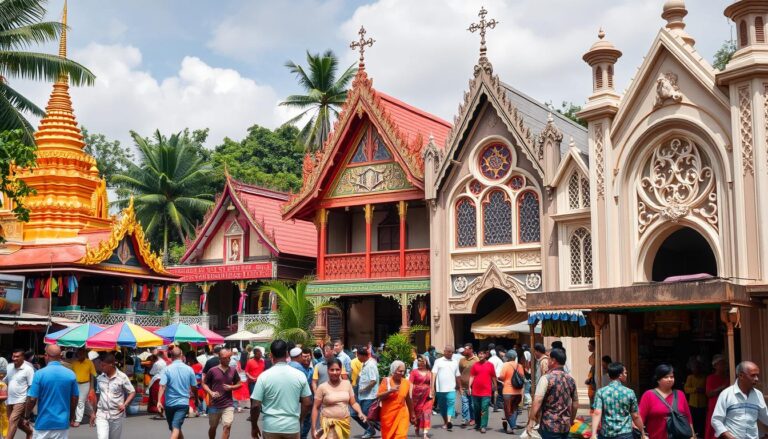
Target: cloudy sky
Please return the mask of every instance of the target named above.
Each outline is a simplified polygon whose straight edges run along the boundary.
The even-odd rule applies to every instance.
[[[370,2],[343,0],[302,0],[288,1],[236,0],[69,0],[69,57],[89,67],[97,76],[96,86],[72,90],[77,117],[88,129],[128,143],[128,130],[148,134],[156,128],[168,133],[186,128],[211,128],[210,147],[227,137],[240,140],[253,123],[275,128],[291,115],[277,104],[286,96],[301,91],[283,64],[290,59],[304,64],[305,51],[318,52],[330,49],[337,53],[345,66],[356,62],[356,54],[347,47],[362,23],[377,43],[366,52],[366,66],[376,88],[451,121],[461,100],[477,58],[479,37],[466,31],[483,5],[500,24],[488,33],[489,57],[501,79],[541,101],[583,103],[591,90],[589,68],[580,58],[595,40],[599,26],[624,54],[616,68],[617,89],[624,90],[639,66],[659,28],[666,23],[660,17],[663,0],[382,0]],[[696,40],[696,48],[708,61],[724,41],[731,38],[732,26],[721,13],[729,0],[688,0],[687,30]],[[43,107],[50,92],[50,85],[15,81],[15,86]],[[49,16],[56,21],[60,16],[63,0],[49,0]],[[55,46],[40,48],[55,53]]]

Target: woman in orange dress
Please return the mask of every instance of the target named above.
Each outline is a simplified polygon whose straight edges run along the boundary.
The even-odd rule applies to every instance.
[[[377,395],[381,402],[380,414],[381,434],[382,439],[403,439],[407,438],[410,424],[415,423],[415,414],[410,394],[410,382],[404,378],[405,374],[405,365],[402,361],[396,360],[390,365],[390,376],[384,379],[379,387]]]

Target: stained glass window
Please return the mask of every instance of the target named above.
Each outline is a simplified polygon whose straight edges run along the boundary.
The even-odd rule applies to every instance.
[[[523,243],[540,242],[540,222],[539,203],[537,195],[531,191],[527,191],[518,196],[518,218],[520,242]]]
[[[373,161],[380,161],[391,160],[392,156],[384,144],[384,143],[378,135],[378,134],[374,133],[374,141],[373,148],[374,146]]]
[[[468,199],[464,198],[457,203],[456,215],[457,247],[473,247],[477,245],[477,232],[476,228],[477,224],[476,215],[476,210],[474,202]]]
[[[496,190],[489,193],[483,203],[483,221],[484,243],[486,245],[508,244],[512,242],[512,226],[511,222],[512,214],[512,208],[511,203],[504,192],[500,190]]]
[[[514,190],[519,190],[525,185],[525,181],[524,177],[519,175],[515,175],[510,179],[509,183],[510,187]]]
[[[497,180],[506,176],[511,167],[512,158],[510,150],[504,144],[490,144],[481,152],[479,165],[482,173],[485,177],[493,180]]]
[[[354,155],[350,163],[360,163],[367,162],[368,160],[367,148],[366,147],[367,134],[362,138]]]
[[[574,231],[569,241],[570,257],[570,283],[575,286],[592,284],[593,280],[592,256],[591,233],[585,228],[581,227]]]
[[[483,185],[479,182],[477,180],[473,180],[470,184],[470,190],[473,194],[477,195],[482,191],[483,187]]]

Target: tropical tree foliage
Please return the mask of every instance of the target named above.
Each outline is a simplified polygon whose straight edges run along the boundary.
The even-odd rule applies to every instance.
[[[330,49],[321,55],[307,52],[307,68],[290,61],[285,64],[292,73],[296,75],[299,84],[304,90],[306,94],[289,95],[280,105],[302,110],[300,114],[288,121],[287,124],[295,124],[307,116],[311,116],[300,132],[300,138],[306,149],[312,151],[320,149],[331,131],[332,118],[338,116],[338,110],[346,99],[348,85],[358,70],[353,66],[349,67],[337,77],[339,60]]]
[[[96,133],[92,134],[83,126],[82,129],[85,145],[84,151],[95,158],[100,174],[107,182],[108,186],[112,186],[111,180],[113,176],[124,172],[129,163],[134,161],[133,154],[130,149],[122,147],[118,140],[108,140],[105,135]]]
[[[713,60],[713,67],[720,71],[724,70],[730,60],[737,49],[736,44],[734,40],[726,40],[714,55]]]
[[[274,130],[262,127],[257,124],[249,128],[246,138],[239,142],[226,138],[223,143],[215,148],[212,155],[212,160],[216,170],[215,177],[215,188],[218,193],[223,187],[223,170],[225,166],[232,177],[238,180],[274,189],[286,191],[297,191],[302,185],[301,174],[303,154],[302,147],[298,141],[299,130],[291,125],[285,125]]]
[[[577,113],[581,111],[582,107],[571,102],[562,101],[560,108],[555,108],[552,102],[550,101],[545,103],[545,106],[551,110],[556,112],[562,115],[576,123],[582,126],[587,127],[587,122],[581,118],[577,117]]]
[[[316,313],[324,309],[339,310],[336,306],[330,303],[325,303],[314,306],[306,296],[306,290],[307,282],[302,280],[297,282],[294,288],[282,281],[267,281],[259,288],[259,292],[275,294],[278,301],[276,320],[270,323],[255,322],[249,325],[248,329],[254,331],[272,329],[274,339],[281,339],[292,342],[298,345],[313,346],[313,337],[311,331],[315,318]]]
[[[406,368],[410,368],[414,359],[413,354],[414,347],[409,336],[401,333],[396,333],[389,336],[386,341],[384,349],[380,354],[380,358],[378,364],[379,373],[381,377],[389,376],[391,363],[397,360],[404,361]]]
[[[56,55],[27,51],[30,46],[56,41],[61,34],[62,24],[57,22],[42,22],[46,12],[43,0],[0,0],[0,131],[21,129],[23,133],[23,141],[30,145],[34,144],[33,134],[34,129],[23,113],[28,113],[40,117],[44,115],[43,110],[12,87],[9,82],[9,78],[18,78],[54,82],[63,74],[67,74],[72,85],[92,85],[95,77],[88,69],[71,60]]]
[[[162,248],[163,254],[167,259],[169,240],[174,232],[181,242],[192,235],[195,227],[202,219],[204,214],[213,204],[214,195],[205,191],[211,172],[211,167],[200,154],[202,146],[195,142],[193,137],[186,131],[166,137],[157,130],[152,139],[144,138],[132,130],[131,134],[139,152],[137,163],[128,163],[124,172],[114,175],[112,181],[119,189],[123,189],[133,194],[137,217],[151,239],[159,232],[162,236]],[[123,198],[118,202],[124,205],[127,200]]]
[[[31,194],[33,190],[22,180],[15,178],[17,168],[29,168],[35,165],[35,154],[36,148],[31,144],[24,142],[24,132],[20,129],[0,132],[0,179],[0,189],[3,195],[0,199],[0,207],[8,208],[9,203],[13,205],[12,210],[18,220],[25,222],[29,220],[29,211],[23,204],[23,197]],[[2,236],[0,236],[0,242],[2,242]]]

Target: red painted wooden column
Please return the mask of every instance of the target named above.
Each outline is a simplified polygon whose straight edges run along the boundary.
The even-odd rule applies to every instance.
[[[374,207],[370,204],[366,204],[365,207],[366,236],[365,264],[365,277],[370,279],[371,275],[371,224],[373,219],[373,215]]]
[[[405,277],[406,271],[405,257],[406,241],[406,225],[407,203],[406,201],[401,200],[398,205],[398,209],[400,222],[399,235],[399,263],[400,277]]]
[[[319,231],[318,250],[318,256],[317,275],[319,280],[325,279],[325,256],[327,252],[327,223],[328,213],[325,208],[321,208],[318,212],[317,217],[317,223]]]
[[[177,284],[174,290],[172,290],[176,292],[175,299],[175,310],[176,314],[180,314],[181,309],[181,305],[182,295],[181,293],[183,289],[183,284]]]

